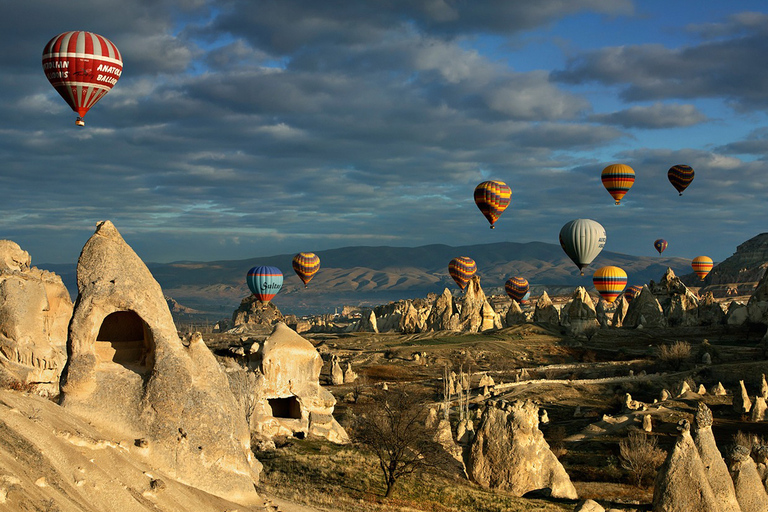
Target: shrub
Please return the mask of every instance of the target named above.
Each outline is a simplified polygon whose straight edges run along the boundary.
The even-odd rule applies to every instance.
[[[637,431],[631,431],[627,438],[621,441],[619,445],[621,466],[628,472],[634,483],[638,487],[651,482],[659,466],[663,463],[666,456],[666,452],[658,447],[656,438]]]
[[[658,347],[658,359],[662,362],[670,366],[676,370],[680,368],[682,364],[690,358],[691,354],[691,347],[690,343],[683,341],[675,341],[674,343],[662,345]]]

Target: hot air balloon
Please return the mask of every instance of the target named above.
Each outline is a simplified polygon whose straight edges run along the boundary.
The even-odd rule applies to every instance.
[[[302,252],[296,255],[295,255],[292,261],[292,265],[295,272],[302,281],[306,288],[308,283],[318,271],[320,267],[320,259],[316,254],[309,252]]]
[[[529,302],[530,298],[530,289],[529,292],[528,290],[520,301],[520,304],[523,305],[527,304]]]
[[[627,303],[631,303],[633,299],[637,297],[641,292],[644,286],[639,285],[635,285],[628,288],[624,291],[624,296]]]
[[[73,31],[60,34],[49,41],[43,50],[42,65],[47,78],[51,84],[78,116],[75,123],[79,126],[85,126],[83,118],[91,107],[113,88],[122,74],[123,64],[119,50],[112,42],[102,36],[90,32],[80,31]]]
[[[706,256],[698,256],[692,260],[691,264],[694,271],[700,278],[702,280],[706,277],[713,267],[713,260]]]
[[[668,244],[666,240],[662,239],[657,239],[654,243],[654,247],[658,252],[660,254],[667,248]]]
[[[620,205],[620,201],[632,186],[635,180],[635,172],[630,166],[623,164],[613,164],[604,168],[601,175],[602,182],[605,188],[614,199],[616,205]]]
[[[627,273],[622,269],[615,266],[605,266],[597,270],[593,275],[593,284],[603,299],[610,303],[614,302],[617,297],[625,288],[627,281]]]
[[[509,205],[511,197],[511,189],[504,182],[498,181],[486,181],[477,185],[474,191],[474,199],[477,206],[490,223],[490,228],[494,229],[494,224],[501,214]]]
[[[449,264],[449,273],[462,291],[471,278],[475,275],[477,267],[475,261],[468,257],[457,257],[451,260]]]
[[[668,170],[668,178],[671,183],[679,193],[681,197],[683,192],[690,184],[694,178],[694,169],[687,165],[680,164],[672,167]]]
[[[283,274],[278,268],[270,266],[259,266],[251,268],[248,272],[246,280],[249,288],[259,301],[267,303],[278,293],[282,286],[283,280]]]
[[[515,276],[506,281],[505,286],[505,290],[509,297],[519,303],[521,303],[524,298],[529,291],[529,283],[524,277]]]
[[[604,228],[600,224],[593,220],[587,219],[576,219],[569,222],[562,227],[559,236],[560,245],[569,257],[578,267],[581,275],[584,275],[583,268],[590,264],[601,251],[605,245],[606,239],[606,233]]]

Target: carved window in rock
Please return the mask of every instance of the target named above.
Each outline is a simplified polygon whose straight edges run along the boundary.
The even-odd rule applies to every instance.
[[[301,419],[301,408],[298,399],[294,396],[284,398],[277,398],[267,399],[272,410],[272,416],[278,418]]]
[[[144,372],[153,366],[155,349],[154,342],[150,328],[137,313],[130,311],[117,311],[107,316],[103,321],[96,339],[96,351],[98,359],[103,362],[111,362],[119,364],[133,371]]]

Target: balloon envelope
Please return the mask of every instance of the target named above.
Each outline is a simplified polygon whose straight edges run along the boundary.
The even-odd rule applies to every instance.
[[[449,273],[459,287],[463,290],[470,279],[475,275],[477,267],[475,261],[468,257],[458,257],[451,260],[449,264]]]
[[[601,179],[604,186],[609,193],[614,198],[616,206],[620,204],[620,201],[633,185],[635,180],[635,172],[630,166],[623,164],[613,164],[604,168],[601,175]]]
[[[642,290],[643,286],[639,285],[635,285],[628,288],[624,291],[624,296],[627,303],[631,303],[633,299],[639,295]]]
[[[667,248],[668,244],[666,240],[662,239],[657,239],[654,243],[654,247],[658,252],[660,254]]]
[[[692,260],[691,264],[694,271],[702,280],[706,277],[713,267],[713,260],[706,256],[698,256]]]
[[[679,193],[681,197],[683,192],[690,184],[694,178],[694,172],[693,168],[687,165],[679,164],[672,167],[668,170],[668,178],[671,183]]]
[[[296,255],[295,255],[292,261],[292,266],[295,272],[302,281],[306,288],[308,283],[318,271],[320,267],[320,259],[316,254],[309,252],[302,252]]]
[[[627,273],[622,269],[615,266],[605,266],[597,270],[593,275],[593,284],[603,299],[610,303],[614,302],[618,295],[623,291],[626,286],[627,280]]]
[[[506,281],[505,286],[505,290],[509,297],[519,303],[523,302],[522,301],[529,292],[529,282],[524,278],[519,276],[515,276]]]
[[[577,266],[583,275],[582,269],[591,263],[594,259],[601,251],[605,245],[606,239],[606,232],[602,225],[591,219],[576,219],[569,222],[562,227],[559,236],[560,245],[568,256]]]
[[[283,281],[283,274],[278,268],[270,266],[258,266],[252,268],[248,271],[246,280],[249,288],[253,293],[257,299],[263,302],[268,302],[280,291]]]
[[[122,73],[123,65],[120,52],[112,42],[102,36],[90,32],[80,31],[63,32],[50,40],[43,50],[42,65],[47,78],[51,84],[67,103],[78,115],[77,124],[84,125],[82,119],[91,107],[103,97],[116,84]]]
[[[502,181],[486,181],[476,186],[474,193],[474,199],[477,206],[490,223],[492,230],[496,221],[509,204],[511,199],[511,189]]]

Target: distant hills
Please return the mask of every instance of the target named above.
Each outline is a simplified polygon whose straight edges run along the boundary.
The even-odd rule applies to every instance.
[[[476,261],[483,288],[489,294],[502,294],[505,281],[514,274],[526,277],[532,285],[534,296],[547,289],[550,294],[569,293],[576,286],[592,287],[592,273],[601,266],[614,265],[621,267],[629,274],[629,285],[647,283],[652,279],[658,281],[669,266],[679,275],[691,273],[690,261],[682,258],[642,257],[603,251],[581,276],[575,266],[558,245],[539,242],[522,243],[500,242],[500,243],[466,246],[430,245],[418,247],[356,246],[316,252],[321,260],[321,269],[306,289],[292,270],[291,262],[294,253],[254,259],[201,262],[186,261],[163,264],[149,263],[148,267],[167,295],[187,307],[206,312],[209,318],[228,318],[242,299],[250,294],[245,282],[245,274],[254,265],[269,265],[279,267],[285,275],[283,290],[272,300],[284,314],[310,314],[329,313],[345,305],[377,305],[404,298],[423,297],[432,292],[439,293],[446,287],[459,291],[447,271],[448,261],[457,256],[469,256]],[[59,274],[75,298],[76,292],[75,265],[42,265],[41,267]]]

